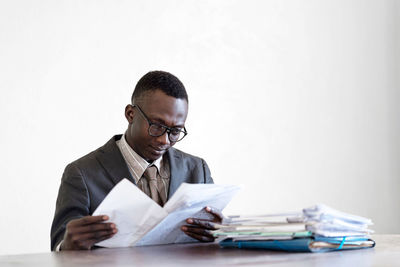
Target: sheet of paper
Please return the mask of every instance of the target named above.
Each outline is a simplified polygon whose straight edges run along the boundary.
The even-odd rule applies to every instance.
[[[368,225],[372,225],[371,219],[366,218],[343,212],[334,209],[323,204],[318,204],[311,207],[305,208],[304,207],[303,212],[308,220],[323,221],[329,221],[334,219],[341,220],[350,224]]]
[[[195,242],[196,240],[189,237],[180,230],[180,227],[185,224],[185,220],[190,217],[197,218],[211,219],[209,214],[204,211],[204,207],[209,206],[221,210],[223,210],[237,192],[238,192],[241,187],[229,185],[203,184],[188,184],[184,183],[179,187],[177,191],[164,207],[164,209],[169,211],[169,215],[152,230],[143,237],[136,245],[139,246],[161,244],[181,243],[190,242]]]
[[[118,230],[118,232],[111,238],[98,243],[95,245],[106,247],[123,247],[132,246],[157,224],[169,214],[166,211],[139,189],[132,183],[126,179],[123,179],[114,187],[95,211],[92,215],[109,215],[109,221],[115,223]]]
[[[323,204],[319,204],[303,209],[304,215],[306,219],[307,225],[307,230],[311,231],[316,234],[331,237],[340,236],[363,235],[368,235],[374,232],[370,229],[367,228],[373,223],[370,219],[355,215],[342,212],[329,207]]]
[[[115,223],[118,231],[112,238],[98,243],[95,245],[106,247],[124,247],[176,243],[193,242],[195,240],[187,236],[180,230],[180,226],[184,224],[186,219],[190,217],[201,218],[209,218],[210,215],[204,211],[204,207],[209,206],[222,210],[230,201],[235,193],[239,191],[240,187],[229,185],[203,184],[189,184],[183,183],[163,208],[156,203],[127,179],[122,179],[110,192],[92,215],[107,215],[110,217],[109,221]]]

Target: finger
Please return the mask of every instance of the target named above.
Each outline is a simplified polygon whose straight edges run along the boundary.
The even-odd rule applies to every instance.
[[[116,233],[116,229],[112,229],[112,230],[103,231],[91,233],[79,234],[71,235],[71,237],[64,242],[62,243],[68,244],[67,248],[68,247],[74,249],[90,249],[90,248],[92,244],[89,240],[96,240],[94,241],[100,240],[109,235],[113,235]]]
[[[97,216],[86,216],[79,219],[71,220],[69,224],[71,225],[69,226],[79,226],[91,224],[105,221],[109,219],[110,218],[106,215],[99,215]]]
[[[94,223],[96,224],[92,224],[74,228],[75,229],[71,229],[70,232],[77,233],[87,233],[105,230],[116,229],[116,225],[113,223]]]
[[[108,230],[98,231],[96,232],[86,233],[79,235],[79,237],[75,238],[81,241],[93,240],[100,240],[109,235],[115,235],[113,234],[117,233],[117,229],[112,229]],[[96,241],[98,242],[100,241]]]
[[[185,221],[188,223],[194,225],[201,226],[199,227],[209,229],[211,230],[215,230],[219,229],[219,228],[216,223],[207,220],[192,218],[190,218]]]
[[[115,233],[111,233],[113,234],[106,235],[98,239],[94,239],[86,240],[86,241],[82,243],[82,247],[85,249],[91,249],[95,244],[110,238],[115,235]]]
[[[187,226],[183,226],[182,229],[185,233],[187,233],[189,232],[193,234],[196,234],[204,236],[211,238],[215,238],[214,237],[211,231],[207,229],[195,227]]]
[[[217,221],[222,222],[224,218],[223,214],[217,209],[216,209],[208,206],[204,209],[208,212],[213,215],[214,215],[215,219],[217,219]]]
[[[189,232],[183,232],[187,235],[202,242],[212,242],[216,239],[213,237],[203,236],[195,233]]]

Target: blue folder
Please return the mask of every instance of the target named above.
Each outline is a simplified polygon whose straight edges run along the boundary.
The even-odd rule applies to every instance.
[[[353,237],[321,237],[316,236],[312,237],[302,238],[297,238],[289,240],[242,240],[244,241],[230,239],[226,239],[220,242],[220,246],[228,248],[258,249],[273,250],[279,250],[293,252],[324,252],[340,250],[345,250],[367,248],[371,248],[375,246],[375,242],[372,240],[367,238]],[[330,245],[330,247],[322,246],[314,246],[315,242],[322,242],[326,243]],[[367,241],[368,246],[364,245]]]

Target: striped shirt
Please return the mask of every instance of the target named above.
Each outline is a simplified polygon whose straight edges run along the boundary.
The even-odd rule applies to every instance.
[[[139,189],[141,190],[149,196],[150,196],[150,191],[147,179],[143,175],[145,171],[150,165],[154,165],[157,169],[157,179],[161,178],[164,185],[165,192],[162,193],[161,197],[164,201],[165,204],[167,198],[170,180],[170,171],[167,157],[161,157],[153,162],[154,163],[149,163],[134,151],[129,145],[126,140],[125,135],[123,135],[120,140],[116,142],[118,147],[120,150],[122,155],[135,182]]]

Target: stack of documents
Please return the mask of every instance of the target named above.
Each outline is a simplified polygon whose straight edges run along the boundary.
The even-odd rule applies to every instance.
[[[354,215],[344,213],[333,209],[325,205],[322,204],[303,209],[303,214],[307,225],[307,229],[317,235],[328,237],[353,236],[369,236],[373,231],[367,228],[372,225],[372,221],[369,219]]]
[[[309,208],[305,208],[302,212],[292,213],[271,214],[258,216],[229,216],[219,229],[214,232],[214,236],[218,238],[222,247],[253,248],[292,251],[323,252],[336,250],[368,248],[373,247],[376,243],[368,236],[373,232],[367,227],[373,223],[368,219],[338,211],[321,204]]]
[[[183,183],[163,207],[160,206],[139,189],[132,183],[126,179],[122,179],[110,192],[97,208],[92,215],[109,215],[109,222],[115,223],[118,231],[113,237],[98,243],[96,245],[104,247],[121,247],[153,245],[190,242],[196,241],[183,233],[180,228],[182,225],[186,224],[185,220],[190,217],[207,219],[210,215],[204,211],[204,207],[209,206],[221,210],[223,210],[240,188],[233,185],[201,184],[191,184]]]

